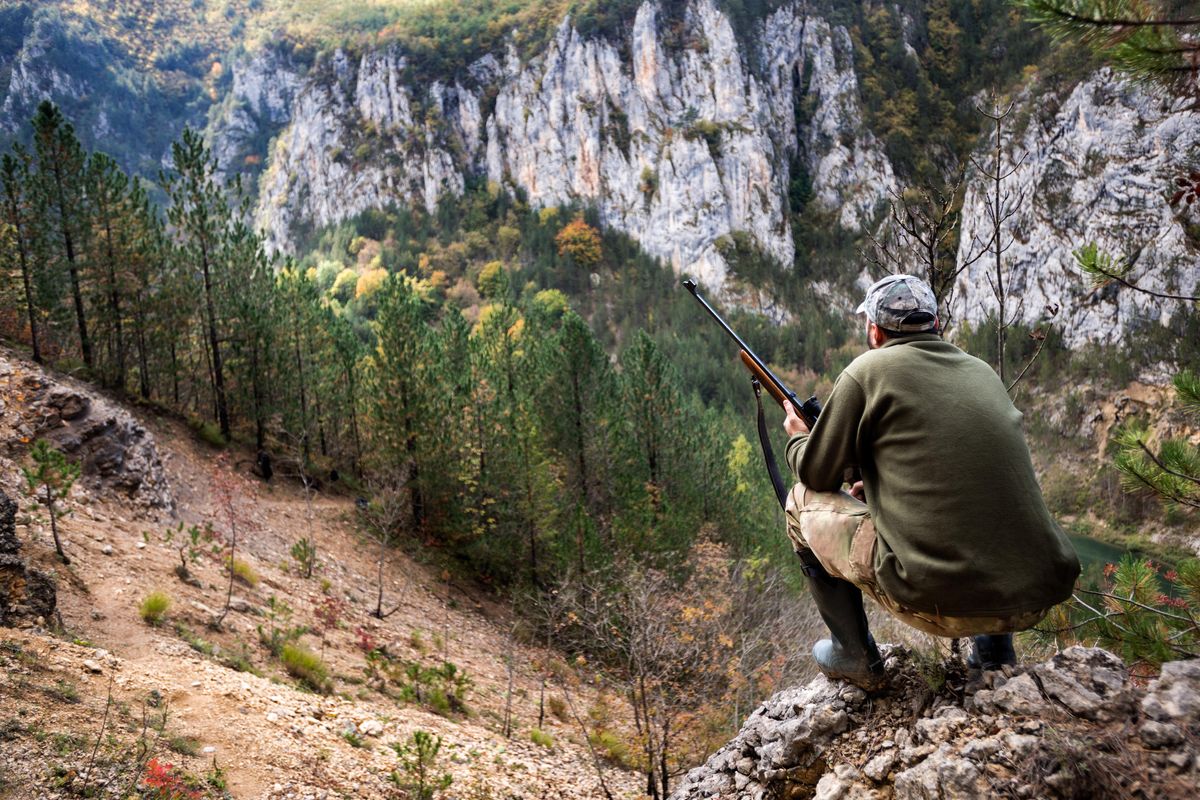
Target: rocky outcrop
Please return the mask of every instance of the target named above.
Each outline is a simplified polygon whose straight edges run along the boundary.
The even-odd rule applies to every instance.
[[[524,62],[512,47],[500,59],[489,55],[471,65],[469,83],[412,84],[405,54],[395,46],[355,55],[339,50],[301,78],[292,99],[276,105],[290,121],[276,141],[260,187],[259,220],[276,248],[289,249],[294,232],[335,222],[390,203],[418,204],[432,210],[445,193],[459,194],[471,174],[521,192],[537,207],[584,203],[598,207],[603,223],[633,236],[650,253],[718,288],[727,276],[722,250],[735,230],[748,233],[757,247],[787,264],[794,255],[786,205],[790,161],[797,157],[812,179],[815,202],[836,214],[841,226],[859,231],[871,220],[893,182],[891,167],[874,138],[862,128],[849,34],[807,14],[799,3],[776,12],[760,24],[754,40],[761,44],[749,49],[735,35],[727,16],[711,0],[689,2],[678,25],[668,26],[658,3],[644,3],[625,42],[585,37],[563,20],[545,51]],[[261,58],[235,66],[235,88],[266,84]],[[236,116],[216,141],[247,140],[249,112]],[[279,67],[281,97],[290,96],[295,78],[290,66]],[[798,121],[794,108],[807,97],[808,117]],[[218,143],[218,153],[238,148]]]
[[[1136,259],[1132,275],[1141,287],[1162,293],[1196,296],[1200,287],[1195,251],[1200,242],[1189,238],[1188,225],[1200,229],[1198,211],[1182,217],[1167,203],[1177,175],[1186,169],[1188,155],[1200,147],[1200,114],[1172,112],[1169,101],[1104,69],[1067,92],[1062,100],[1031,86],[1019,101],[1010,120],[1019,129],[1014,141],[1005,141],[1022,161],[1014,176],[1005,183],[1006,205],[1015,211],[1006,226],[1004,264],[1011,296],[1006,314],[1034,326],[1049,304],[1060,308],[1056,323],[1069,347],[1089,342],[1113,343],[1123,340],[1131,326],[1167,322],[1180,307],[1177,302],[1157,298],[1113,284],[1096,290],[1076,266],[1072,251],[1093,241],[1115,256]],[[987,276],[993,261],[986,257],[961,274],[956,289],[954,316],[979,324],[997,308]],[[989,184],[977,175],[971,180],[964,200],[960,260],[991,235]],[[979,153],[981,162],[990,165],[988,152]]]
[[[82,383],[60,378],[38,368],[15,361],[0,353],[0,379],[8,391],[0,399],[1,420],[12,433],[8,448],[20,448],[36,438],[45,438],[70,458],[81,463],[81,481],[86,488],[101,495],[120,494],[145,509],[171,511],[174,507],[174,497],[153,436],[130,413]]]
[[[214,127],[221,133],[213,141],[214,155],[223,173],[242,172],[257,174],[268,155],[268,143],[291,119],[292,107],[301,82],[298,66],[282,52],[269,48],[258,51],[239,62],[234,72],[230,91],[220,106]]]
[[[1169,663],[1145,688],[1134,683],[1122,661],[1106,651],[1076,646],[1015,674],[986,673],[987,682],[968,683],[960,662],[944,675],[931,675],[902,647],[884,648],[891,689],[873,697],[850,685],[819,677],[807,686],[778,693],[752,713],[737,736],[682,780],[670,800],[787,798],[933,800],[965,800],[989,796],[1030,798],[1191,797],[1200,778],[1200,660]]]
[[[0,490],[0,626],[14,627],[26,623],[45,625],[56,611],[56,587],[53,579],[44,572],[31,568],[17,555],[22,543],[16,538],[15,525],[16,504]]]

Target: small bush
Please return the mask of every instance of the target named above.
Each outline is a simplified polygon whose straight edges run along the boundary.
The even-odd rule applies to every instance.
[[[566,704],[562,698],[556,696],[552,696],[547,699],[547,707],[552,715],[561,721],[567,720],[567,708]]]
[[[168,736],[167,747],[178,754],[193,757],[200,753],[200,742],[197,738],[177,734]]]
[[[306,538],[302,538],[293,545],[289,553],[299,566],[301,571],[306,578],[311,576],[317,564],[316,559],[316,546]]]
[[[288,604],[272,595],[269,600],[266,613],[267,621],[267,626],[258,625],[257,630],[260,642],[276,657],[280,656],[284,646],[295,642],[309,630],[306,626],[290,626],[293,610]]]
[[[312,690],[324,693],[329,691],[330,683],[328,675],[328,668],[319,656],[303,646],[288,643],[282,648],[280,658],[287,672]]]
[[[163,619],[171,604],[171,598],[163,591],[153,591],[142,600],[139,606],[139,616],[147,623],[156,627]]]
[[[440,667],[428,668],[416,662],[387,663],[385,669],[389,680],[400,688],[400,698],[407,702],[415,702],[442,716],[467,713],[466,698],[473,686],[473,682],[465,671],[450,662],[443,662]]]
[[[63,680],[58,680],[53,688],[51,687],[46,690],[48,694],[64,702],[71,703],[78,703],[80,699],[79,693],[75,686]]]
[[[253,568],[246,562],[239,559],[234,559],[232,563],[234,578],[241,583],[252,588],[256,587],[261,580]]]
[[[239,642],[239,647],[237,651],[222,651],[220,659],[220,663],[229,668],[239,672],[243,672],[255,675],[261,677],[262,673],[252,662],[249,648],[243,643]]]
[[[210,445],[216,448],[222,449],[227,446],[227,442],[221,433],[218,425],[195,418],[190,418],[188,424],[201,440]]]
[[[635,769],[637,760],[626,743],[616,734],[607,730],[598,730],[589,735],[589,740],[594,748],[599,752],[602,757],[615,764],[631,770]]]
[[[531,741],[536,744],[547,749],[554,749],[554,742],[553,738],[549,733],[545,732],[540,729],[534,728],[531,732],[530,737]]]

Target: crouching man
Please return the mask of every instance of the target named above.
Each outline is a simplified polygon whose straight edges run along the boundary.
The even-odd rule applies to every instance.
[[[992,368],[939,337],[936,299],[927,284],[913,276],[893,275],[872,285],[857,312],[865,313],[868,349],[843,371],[811,432],[792,406],[786,405],[787,459],[797,480],[787,501],[788,534],[803,563],[816,604],[833,637],[815,644],[812,656],[826,676],[845,679],[869,690],[886,682],[881,659],[869,630],[861,594],[865,593],[899,620],[927,633],[948,637],[974,636],[971,665],[991,670],[1015,662],[1011,633],[1034,626],[1051,607],[1069,597],[1081,567],[1073,548],[1045,506],[1021,427],[1021,416]],[[844,493],[842,486],[855,473],[862,477]]]

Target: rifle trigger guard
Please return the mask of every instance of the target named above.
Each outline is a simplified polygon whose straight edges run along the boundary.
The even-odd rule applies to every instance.
[[[756,397],[761,397],[761,384],[758,378],[752,375],[751,381]]]

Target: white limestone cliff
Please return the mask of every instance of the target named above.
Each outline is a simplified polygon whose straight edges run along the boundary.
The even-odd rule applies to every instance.
[[[1143,288],[1170,294],[1197,295],[1200,273],[1185,225],[1200,222],[1196,217],[1179,216],[1168,202],[1173,182],[1200,144],[1200,114],[1173,112],[1164,99],[1121,79],[1105,68],[1070,90],[1060,104],[1052,96],[1028,89],[1016,106],[1013,120],[1029,119],[1015,140],[1017,158],[1025,158],[1004,189],[1020,201],[1006,227],[1004,242],[1013,241],[1002,257],[1012,297],[1007,313],[1035,326],[1049,303],[1060,307],[1056,320],[1068,347],[1090,342],[1113,343],[1123,340],[1132,327],[1148,322],[1165,324],[1179,307],[1175,301],[1159,299],[1115,284],[1097,290],[1078,269],[1071,251],[1092,241],[1115,256],[1137,257],[1131,279]],[[995,268],[991,258],[982,259],[959,276],[953,316],[977,324],[997,309],[986,272]],[[974,244],[990,237],[988,181],[977,174],[970,182],[964,202],[960,260]]]
[[[719,246],[733,231],[749,232],[758,248],[787,264],[794,253],[785,204],[789,160],[799,152],[812,179],[817,203],[838,210],[842,226],[858,231],[868,224],[895,178],[876,140],[862,127],[848,33],[802,13],[800,5],[784,8],[759,25],[759,47],[749,53],[711,0],[696,0],[684,10],[685,46],[666,45],[657,4],[642,4],[626,42],[582,38],[564,18],[547,48],[524,63],[511,47],[501,61],[489,56],[472,66],[472,85],[409,86],[404,53],[396,48],[369,51],[354,59],[342,51],[304,75],[287,112],[288,123],[276,140],[260,188],[259,219],[274,246],[287,251],[296,231],[337,222],[371,207],[414,202],[432,210],[444,193],[460,193],[471,173],[524,192],[535,206],[595,204],[604,224],[635,237],[647,251],[716,288],[725,283],[727,267]],[[815,112],[799,132],[793,111],[798,91],[813,95]]]

